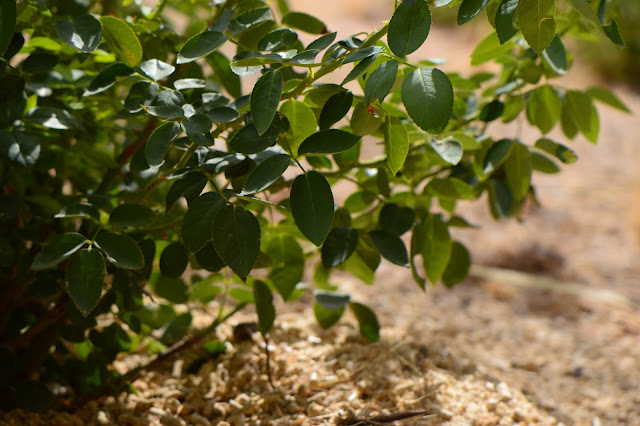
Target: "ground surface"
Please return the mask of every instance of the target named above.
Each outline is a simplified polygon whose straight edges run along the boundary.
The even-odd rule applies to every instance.
[[[387,424],[396,419],[398,424],[570,424],[591,425],[640,424],[640,312],[608,304],[597,297],[590,299],[512,285],[500,279],[472,279],[451,291],[431,287],[423,294],[412,281],[409,271],[383,264],[374,287],[343,277],[340,288],[376,309],[383,328],[381,341],[365,345],[350,316],[329,332],[316,327],[309,309],[293,304],[278,319],[270,345],[273,389],[267,381],[263,344],[256,334],[244,341],[233,340],[225,356],[192,368],[204,353],[198,350],[189,351],[144,374],[134,384],[139,394],[120,394],[89,404],[73,415],[28,416],[15,411],[8,424],[199,424]],[[521,222],[492,223],[483,202],[466,204],[461,212],[473,222],[486,225],[481,229],[456,233],[471,249],[476,263],[506,267],[583,284],[586,288],[612,290],[632,300],[640,300],[640,210],[640,175],[638,171],[640,120],[602,107],[601,140],[597,148],[580,139],[572,145],[581,159],[556,176],[535,179],[543,209],[529,209]],[[324,1],[297,7],[323,17],[343,35],[374,28],[376,19],[386,19],[388,10],[367,9],[366,20],[352,19],[364,4]],[[467,55],[477,37],[471,32],[466,38],[452,38],[451,31],[435,28],[420,54],[426,57],[444,56],[452,60],[446,69],[465,69]],[[614,88],[635,113],[640,113],[640,97]],[[256,320],[250,313],[221,328],[219,338],[231,336],[233,323]],[[576,72],[566,85],[583,85],[592,78],[584,72]],[[531,143],[538,135],[524,133],[523,141]],[[141,361],[129,358],[122,365]]]

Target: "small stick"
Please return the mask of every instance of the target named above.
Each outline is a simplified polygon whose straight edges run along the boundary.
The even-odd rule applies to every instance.
[[[272,380],[270,364],[270,354],[268,346],[269,346],[269,341],[266,335],[263,335],[263,336],[265,343],[266,365],[266,372],[269,384],[270,384],[272,390],[276,390]]]

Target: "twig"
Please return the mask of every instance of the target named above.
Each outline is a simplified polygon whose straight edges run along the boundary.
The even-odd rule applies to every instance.
[[[266,365],[266,372],[269,384],[270,385],[272,390],[276,390],[272,380],[270,364],[270,363],[269,341],[266,335],[263,335],[263,336],[265,343]]]
[[[419,416],[427,415],[427,411],[423,409],[415,409],[411,410],[403,411],[386,415],[381,415],[361,417],[357,416],[346,419],[344,423],[346,426],[367,425],[383,425]]]

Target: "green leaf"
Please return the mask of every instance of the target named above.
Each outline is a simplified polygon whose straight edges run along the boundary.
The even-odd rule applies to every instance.
[[[289,299],[297,284],[303,279],[305,264],[304,252],[298,242],[293,236],[283,233],[279,233],[274,235],[266,241],[264,251],[271,258],[272,268],[269,274],[269,278],[285,301]]]
[[[489,175],[499,167],[506,159],[510,153],[515,141],[508,139],[501,139],[493,144],[485,156],[483,161],[482,172],[485,175]]]
[[[302,142],[316,131],[316,117],[311,108],[301,101],[293,100],[288,100],[281,105],[280,111],[288,118],[290,125],[290,129],[285,135],[293,156],[297,155],[298,148]]]
[[[457,24],[462,25],[468,22],[472,19],[486,7],[490,0],[463,0],[460,6],[457,17]]]
[[[131,227],[143,227],[150,224],[154,218],[153,211],[147,206],[136,204],[122,204],[115,208],[112,212],[109,219],[109,223],[114,226]]]
[[[498,8],[495,18],[495,28],[501,45],[505,43],[513,37],[518,31],[513,24],[515,14],[520,0],[502,0]]]
[[[190,312],[188,312],[177,316],[168,323],[160,339],[162,343],[169,346],[174,344],[181,340],[188,332],[190,328],[192,321],[192,316]]]
[[[350,302],[349,306],[356,318],[359,324],[361,335],[371,342],[379,341],[380,335],[380,325],[374,312],[368,307],[360,303]]]
[[[316,57],[320,51],[318,50],[305,50],[295,55],[292,59],[288,62],[293,65],[304,67],[311,67],[316,65]]]
[[[475,200],[476,197],[472,187],[460,179],[449,177],[444,179],[436,178],[430,180],[425,189],[431,194],[439,198],[457,200]]]
[[[14,30],[16,26],[16,19],[17,13],[16,6],[16,2],[12,0],[2,0],[0,3],[0,56],[4,55],[11,42],[14,34]]]
[[[475,66],[480,65],[494,59],[510,55],[515,45],[514,41],[501,43],[496,32],[492,32],[480,42],[476,46],[471,54],[471,65]]]
[[[591,87],[586,90],[586,93],[594,99],[619,110],[627,113],[631,113],[631,111],[614,93],[609,90],[605,88],[599,87]]]
[[[57,55],[49,53],[38,52],[34,52],[29,55],[22,63],[21,65],[23,72],[30,73],[46,73],[52,70],[57,64],[59,59]]]
[[[184,116],[184,111],[182,107],[177,105],[163,105],[155,106],[147,106],[143,108],[146,112],[152,115],[163,119],[170,120],[180,118]]]
[[[233,18],[229,23],[228,29],[231,34],[235,35],[247,30],[260,24],[270,20],[272,17],[271,9],[267,7],[257,7],[241,13]]]
[[[567,147],[561,144],[555,142],[549,139],[541,138],[535,142],[535,147],[552,155],[561,161],[566,164],[570,164],[578,160],[578,158],[574,151]]]
[[[588,20],[590,21],[598,27],[600,27],[600,22],[596,14],[591,7],[587,1],[588,0],[565,0],[572,5],[575,10]]]
[[[485,122],[490,122],[495,120],[499,118],[503,113],[505,109],[504,103],[498,100],[493,100],[484,106],[480,112],[479,119]]]
[[[32,167],[39,158],[41,149],[40,145],[37,139],[31,135],[21,131],[15,131],[10,134],[6,132],[0,132],[0,147],[10,160],[23,167]]]
[[[389,23],[388,38],[388,43],[391,50],[394,54],[402,58],[418,49],[424,43],[428,36],[431,24],[431,14],[426,0],[404,0],[396,9]]]
[[[402,88],[402,101],[410,117],[419,127],[427,132],[435,134],[442,132],[446,127],[450,119],[453,109],[453,87],[445,73],[435,68],[425,67],[412,71],[405,79]]]
[[[351,117],[350,126],[355,134],[361,136],[374,133],[381,125],[383,121],[380,117],[369,111],[369,107],[366,106],[364,102],[359,102],[355,107]]]
[[[447,225],[439,215],[430,215],[425,222],[425,239],[422,251],[424,267],[427,277],[434,286],[442,276],[445,271],[450,259],[453,243]]]
[[[263,135],[269,128],[275,116],[280,100],[283,84],[283,77],[281,72],[277,70],[269,70],[256,82],[251,95],[251,113],[254,123],[259,135]]]
[[[81,128],[81,124],[69,113],[65,110],[52,107],[36,107],[28,112],[27,116],[27,120],[47,128],[59,130],[64,130],[76,128]]]
[[[562,108],[562,103],[555,90],[550,85],[546,85],[536,88],[530,95],[527,104],[526,114],[530,123],[539,128],[543,134],[548,133],[556,124],[560,117]]]
[[[55,215],[55,218],[76,217],[88,218],[92,218],[98,220],[100,219],[100,214],[97,208],[92,204],[83,202],[79,202],[64,207],[59,213]]]
[[[550,45],[546,48],[542,54],[544,59],[553,71],[560,75],[565,75],[568,69],[567,54],[564,46],[559,35],[556,34]]]
[[[261,233],[259,223],[252,213],[238,206],[228,205],[218,212],[215,218],[213,226],[213,241],[217,252],[221,259],[244,281],[256,262],[260,249],[260,237]]]
[[[124,106],[126,110],[133,113],[141,111],[143,107],[151,105],[158,95],[159,90],[159,86],[157,83],[146,81],[139,81],[132,86],[126,99],[125,98]]]
[[[83,97],[91,96],[102,92],[108,89],[115,84],[116,78],[122,76],[128,76],[134,73],[134,69],[120,62],[112,64],[99,73],[91,82],[83,94]]]
[[[310,43],[304,50],[323,50],[330,46],[334,41],[336,37],[337,33],[334,32],[323,35]]]
[[[57,21],[55,27],[57,35],[68,45],[84,53],[91,53],[98,47],[102,39],[102,26],[99,20],[88,14],[74,18],[73,22],[63,20]],[[2,51],[1,46],[0,51]]]
[[[101,232],[95,240],[95,245],[103,251],[109,261],[119,268],[128,269],[139,269],[144,267],[144,259],[142,251],[136,242],[131,238],[123,234],[119,234],[107,232]]]
[[[207,192],[194,199],[190,204],[184,219],[182,227],[182,234],[183,240],[189,252],[193,253],[204,247],[213,237],[214,219],[220,210],[226,205],[226,201],[218,194],[214,192]]]
[[[292,185],[290,199],[291,211],[295,222],[298,228],[307,239],[317,246],[321,245],[328,233],[332,223],[334,214],[334,201],[330,186],[326,179],[319,172],[311,171],[305,174],[300,175],[295,179]]]
[[[353,253],[356,249],[358,242],[358,234],[357,230],[347,227],[338,226],[332,229],[327,236],[322,247],[321,254],[322,265],[323,264],[325,268],[330,268],[335,267],[345,262]]]
[[[117,58],[125,64],[131,67],[138,65],[142,59],[143,54],[141,45],[135,33],[127,23],[113,16],[104,16],[99,19],[104,29],[104,34],[107,41]]]
[[[580,131],[590,143],[596,144],[598,139],[599,131],[599,119],[597,111],[590,96],[584,92],[573,90],[568,90],[565,96],[565,103],[568,108],[568,113],[573,122],[575,123]]]
[[[205,31],[190,38],[185,44],[179,52],[177,56],[176,64],[182,64],[191,62],[208,55],[215,51],[227,41],[227,37],[221,33],[213,31]]]
[[[620,34],[618,26],[615,20],[612,20],[610,24],[602,27],[603,30],[608,38],[616,45],[622,47],[626,47],[626,45]]]
[[[214,72],[211,78],[221,84],[231,96],[238,98],[243,95],[242,90],[241,81],[239,77],[230,67],[230,61],[222,54],[218,52],[214,52],[206,56],[206,61],[212,68]]]
[[[213,137],[211,134],[212,123],[208,116],[200,113],[198,113],[188,118],[182,119],[181,124],[190,139],[198,145],[207,147],[212,146],[215,142]]]
[[[160,258],[159,265],[162,275],[171,278],[177,278],[181,276],[186,269],[189,260],[188,253],[184,245],[179,242],[175,242],[164,248]]]
[[[51,268],[64,260],[80,249],[88,240],[82,235],[77,233],[66,233],[54,237],[38,254],[35,258],[31,267],[33,270],[41,270]]]
[[[150,167],[157,168],[161,167],[164,163],[164,157],[167,150],[171,143],[180,133],[180,125],[174,122],[166,122],[156,129],[150,136],[145,148],[145,157]]]
[[[555,17],[556,7],[555,0],[520,0],[518,11],[518,20],[522,32],[525,39],[531,48],[538,54],[542,53],[549,45],[556,34],[556,24]]]
[[[369,236],[380,253],[384,258],[397,265],[402,266],[408,266],[409,264],[408,254],[405,245],[398,235],[385,230],[375,230],[368,233]]]
[[[336,309],[330,309],[323,306],[318,303],[314,303],[313,307],[314,315],[319,325],[325,330],[330,328],[338,322],[344,313],[345,309],[344,307]]]
[[[387,164],[392,174],[396,175],[405,162],[409,149],[409,142],[408,133],[405,126],[400,119],[387,115],[385,118],[384,139]]]
[[[140,64],[140,68],[143,72],[146,75],[154,81],[158,81],[163,79],[171,75],[175,71],[175,67],[169,64],[157,59],[152,59],[143,62]]]
[[[282,20],[282,24],[292,27],[311,34],[323,34],[327,32],[327,27],[323,22],[312,16],[304,13],[296,12],[291,12],[284,16]]]
[[[84,249],[75,253],[70,259],[65,270],[65,279],[67,283],[67,291],[73,300],[75,305],[85,317],[96,307],[101,296],[103,283],[106,276],[106,268],[104,258],[98,250]]]
[[[350,294],[328,291],[318,290],[314,292],[314,295],[316,303],[327,309],[336,310],[344,307],[349,304],[351,298]]]
[[[197,197],[198,197],[208,181],[207,176],[198,171],[189,171],[177,179],[170,188],[167,194],[166,201],[166,210],[169,210],[178,199],[184,196],[187,201],[190,202]]]
[[[259,280],[256,280],[253,287],[254,297],[256,308],[256,312],[258,316],[258,329],[264,337],[270,331],[274,324],[276,313],[273,303],[273,296],[269,287],[263,282]]]
[[[233,108],[224,106],[215,107],[207,111],[206,115],[212,122],[219,123],[229,123],[234,121],[239,118],[239,114],[237,110]]]
[[[451,288],[457,284],[461,283],[468,276],[471,265],[471,257],[468,251],[464,245],[456,241],[457,242],[453,242],[449,263],[442,277],[443,284],[449,288]]]
[[[371,66],[376,59],[376,56],[371,56],[364,59],[357,64],[349,73],[343,80],[340,84],[341,86],[357,78],[367,70],[369,66]]]
[[[531,183],[532,165],[531,155],[527,147],[521,143],[515,142],[505,163],[505,169],[506,179],[512,194],[516,200],[521,201],[528,194]]]
[[[209,242],[200,250],[195,253],[196,260],[197,260],[201,267],[208,271],[213,272],[217,272],[221,270],[225,266],[226,266],[224,262],[219,256],[215,250],[215,247],[212,242]]]
[[[290,165],[291,159],[287,154],[277,154],[265,160],[256,167],[248,176],[242,191],[242,195],[257,193],[266,189],[284,173]]]
[[[554,174],[560,172],[558,165],[546,156],[536,152],[532,152],[532,166],[533,170],[543,173],[548,174]]]
[[[275,142],[275,138],[268,132],[262,136],[258,134],[256,127],[251,125],[242,128],[232,137],[228,144],[230,148],[237,152],[245,154],[255,154],[263,151]]]
[[[258,49],[262,51],[274,51],[281,50],[295,43],[298,39],[298,34],[295,32],[287,28],[281,28],[270,32],[261,39],[258,43]]]
[[[336,129],[330,129],[314,133],[303,141],[298,150],[298,155],[313,155],[332,154],[345,151],[354,146],[361,138],[361,137],[348,132]]]
[[[365,102],[368,106],[373,99],[378,99],[381,103],[390,92],[395,82],[398,67],[398,62],[394,60],[390,60],[381,64],[372,72],[367,80],[365,88]],[[420,2],[424,0],[416,0]]]
[[[415,211],[409,207],[401,207],[393,203],[389,203],[384,205],[380,211],[378,221],[381,228],[398,236],[401,236],[412,228],[415,220]]]
[[[377,46],[371,46],[365,48],[357,49],[350,53],[342,60],[342,64],[350,63],[362,60],[368,58],[372,57],[376,57],[385,50],[381,47]]]
[[[433,140],[430,145],[438,155],[445,161],[453,165],[458,164],[462,158],[463,152],[462,144],[456,140],[451,139],[444,141],[439,141]]]
[[[50,406],[54,399],[54,395],[43,381],[34,381],[30,380],[16,383],[15,388],[15,401],[16,407],[29,412],[43,412]],[[3,0],[3,3],[8,3],[13,0]]]
[[[330,128],[334,124],[341,120],[348,112],[352,105],[353,99],[353,95],[351,91],[342,91],[330,97],[328,101],[324,104],[319,117],[318,122],[320,130],[325,130]]]

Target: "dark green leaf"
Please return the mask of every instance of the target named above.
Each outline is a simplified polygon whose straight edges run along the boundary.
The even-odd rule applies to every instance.
[[[103,251],[109,261],[119,268],[128,269],[139,269],[144,267],[144,259],[142,251],[136,242],[131,238],[125,235],[107,232],[101,232],[95,240],[95,245]]]
[[[65,279],[67,283],[67,291],[73,300],[75,305],[82,313],[86,317],[97,305],[102,293],[102,288],[106,272],[106,268],[104,258],[98,250],[84,249],[75,253],[70,259],[65,271]]]
[[[166,210],[169,210],[178,199],[184,196],[187,201],[190,202],[194,199],[199,196],[202,190],[205,186],[207,182],[207,176],[198,171],[189,171],[176,180],[168,191],[166,199]]]
[[[538,54],[542,53],[550,44],[556,34],[556,22],[554,18],[556,10],[556,4],[555,0],[520,0],[518,8],[518,21],[522,32],[525,39],[531,48]]]
[[[375,230],[369,232],[369,235],[376,247],[382,256],[394,264],[401,266],[408,266],[409,262],[407,250],[402,240],[395,234],[391,232],[383,230]]]
[[[516,200],[521,201],[528,194],[531,182],[532,166],[531,154],[526,146],[518,142],[515,142],[505,163],[505,171],[507,182],[513,196]]]
[[[56,22],[56,32],[63,41],[70,46],[84,53],[89,53],[95,50],[100,44],[102,37],[102,25],[96,18],[88,14],[75,18],[73,22],[62,20]]]
[[[164,157],[167,150],[171,143],[180,133],[180,125],[173,122],[166,122],[156,129],[149,138],[145,148],[145,157],[150,167],[159,168],[164,164]]]
[[[3,89],[0,93],[0,104],[4,104],[15,101],[22,96],[25,86],[25,82],[24,77],[12,74],[4,73],[0,75],[0,85]],[[2,107],[7,109],[6,105]],[[22,114],[22,109],[19,113]]]
[[[626,47],[626,45],[620,34],[618,26],[615,20],[612,20],[610,24],[602,27],[602,28],[609,39],[617,46]]]
[[[324,35],[311,42],[304,50],[323,50],[330,46],[334,41],[336,37],[337,33],[333,32]]]
[[[533,170],[543,173],[548,174],[554,174],[560,172],[560,169],[555,162],[554,162],[546,156],[536,152],[532,152],[532,166]]]
[[[389,23],[388,38],[388,43],[391,50],[394,54],[402,58],[418,49],[426,40],[430,30],[431,22],[431,16],[427,1],[423,0],[404,0],[396,9]]]
[[[312,155],[331,154],[346,151],[352,147],[359,141],[361,137],[348,132],[336,129],[330,129],[328,130],[320,131],[311,135],[303,141],[298,150],[298,155]]]
[[[351,298],[350,294],[319,290],[314,292],[314,296],[317,303],[327,309],[336,310],[345,307],[349,303]]]
[[[378,221],[381,228],[396,235],[401,236],[412,228],[415,220],[415,211],[409,207],[401,207],[394,203],[390,203],[384,205],[380,211]]]
[[[240,116],[237,110],[233,108],[224,106],[219,107],[215,107],[209,110],[206,115],[212,122],[219,123],[229,123],[234,121]]]
[[[179,242],[174,242],[166,247],[163,251],[160,258],[159,264],[162,275],[172,278],[180,277],[186,269],[189,260],[187,251],[183,244]]]
[[[489,182],[488,191],[489,198],[488,200],[492,215],[494,218],[498,219],[511,216],[515,211],[518,205],[513,201],[515,201],[508,184],[503,180],[493,180]]]
[[[27,113],[27,120],[47,128],[59,130],[65,130],[75,128],[81,128],[80,123],[70,114],[65,110],[52,107],[36,107]]]
[[[72,217],[76,217],[91,218],[99,220],[100,218],[100,214],[97,208],[92,204],[83,202],[79,202],[64,207],[59,213],[54,216],[57,218]]]
[[[106,90],[115,84],[117,76],[118,77],[128,76],[134,72],[133,68],[128,66],[120,62],[112,64],[98,74],[89,85],[83,94],[84,97],[97,94]]]
[[[251,212],[237,206],[230,205],[223,208],[216,216],[214,221],[213,240],[216,250],[221,259],[242,279],[245,280],[256,262],[260,249],[260,237],[261,233],[258,221]]]
[[[503,163],[509,155],[514,144],[514,141],[510,139],[501,139],[492,145],[484,158],[482,172],[485,175],[489,175]]]
[[[142,227],[151,223],[154,217],[152,210],[147,206],[136,204],[122,204],[115,208],[111,214],[109,219],[109,223],[114,226],[131,227]]]
[[[545,85],[537,88],[530,94],[527,104],[527,117],[530,123],[539,128],[542,133],[546,134],[554,127],[561,115],[562,103],[555,90],[550,85]]]
[[[311,171],[305,174],[300,175],[295,179],[292,185],[290,199],[291,211],[297,226],[305,237],[317,246],[320,246],[328,233],[333,220],[334,212],[334,201],[330,186],[326,179],[319,172]]]
[[[327,236],[322,247],[321,254],[322,262],[325,268],[330,268],[335,267],[345,262],[353,253],[356,249],[358,242],[358,232],[351,228],[339,226],[332,229]]]
[[[163,344],[167,345],[171,345],[176,343],[182,339],[188,332],[191,325],[192,319],[191,313],[187,312],[176,317],[168,324],[163,333],[160,339]]]
[[[281,28],[273,31],[264,36],[258,43],[258,49],[262,51],[276,51],[287,47],[294,43],[298,40],[298,34],[295,32],[287,28]]]
[[[146,112],[154,116],[168,120],[171,120],[183,117],[185,112],[181,106],[173,105],[163,105],[155,106],[147,106],[143,108]]]
[[[188,300],[188,292],[189,290],[187,285],[183,279],[170,277],[154,272],[150,280],[150,283],[153,290],[157,295],[173,303],[186,303]]]
[[[343,80],[339,85],[343,85],[357,78],[361,75],[367,70],[369,66],[371,66],[376,59],[375,55],[370,57],[366,58],[359,62],[349,73]]]
[[[359,324],[361,334],[372,343],[380,339],[380,325],[374,312],[368,307],[359,303],[352,302],[348,305],[354,314]]]
[[[498,100],[494,100],[485,105],[481,111],[479,116],[480,120],[486,122],[490,122],[500,118],[500,117],[504,111],[505,107],[504,103]]]
[[[556,34],[550,45],[546,48],[542,54],[543,57],[547,63],[553,71],[560,75],[565,75],[568,69],[567,56],[565,48],[561,40],[560,36]]]
[[[574,151],[567,147],[563,145],[546,138],[543,138],[536,141],[535,147],[550,154],[554,156],[564,163],[566,164],[570,164],[578,160],[578,158]]]
[[[175,67],[169,64],[157,59],[153,59],[142,62],[140,65],[140,68],[143,72],[147,76],[155,81],[161,80],[171,75],[175,71]]]
[[[201,267],[211,272],[217,272],[222,269],[225,265],[224,261],[218,255],[212,242],[209,242],[200,250],[195,253],[196,258]]]
[[[258,25],[271,19],[272,17],[270,8],[266,7],[258,7],[239,14],[230,21],[228,29],[231,34],[235,35]]]
[[[320,51],[318,50],[305,50],[295,55],[292,59],[288,62],[293,65],[307,67],[316,65],[316,57]]]
[[[251,110],[253,121],[259,135],[263,135],[269,128],[274,118],[279,104],[282,91],[283,81],[283,77],[281,72],[277,70],[269,70],[257,81],[251,95]]]
[[[269,278],[272,282],[285,301],[289,299],[296,286],[303,278],[305,263],[304,253],[301,247],[295,238],[287,234],[281,233],[275,235],[267,240],[263,251],[268,254],[272,262],[272,268],[269,274]]]
[[[174,81],[173,85],[176,90],[202,89],[206,87],[206,83],[204,79],[190,78],[185,78]]]
[[[83,235],[76,233],[66,233],[54,237],[38,254],[35,258],[31,267],[33,270],[41,270],[51,268],[64,260],[80,249],[87,241]]]
[[[463,0],[458,12],[457,19],[458,25],[462,25],[468,22],[472,19],[486,7],[490,0]]]
[[[291,12],[284,16],[282,20],[282,24],[292,27],[311,34],[323,34],[327,32],[326,26],[323,22],[312,16],[304,13],[296,12]]]
[[[230,62],[224,55],[218,52],[214,52],[207,56],[206,59],[207,63],[212,67],[214,72],[212,78],[224,87],[230,95],[236,98],[242,96],[241,80],[237,74],[233,72],[229,66]]]
[[[213,137],[211,134],[212,122],[206,115],[199,113],[182,120],[181,124],[187,135],[192,141],[201,146],[212,146],[215,142]]]
[[[6,132],[0,132],[0,147],[10,160],[23,167],[32,167],[36,162],[40,155],[41,148],[37,139],[31,135],[21,131],[15,131],[11,134]]]
[[[118,18],[111,16],[104,16],[99,19],[103,26],[105,38],[118,59],[128,66],[133,67],[139,64],[142,58],[142,48],[140,43],[134,32],[128,24]]]
[[[449,263],[442,277],[443,283],[449,288],[450,288],[462,282],[468,275],[471,265],[471,257],[468,251],[464,245],[456,241],[453,244]]]
[[[390,92],[395,82],[398,67],[398,63],[394,59],[381,64],[372,72],[367,80],[365,88],[365,102],[368,106],[373,99],[378,99],[381,103]]]
[[[287,154],[277,154],[265,160],[256,167],[248,176],[243,189],[242,194],[251,194],[260,192],[267,188],[281,176],[287,169],[290,163],[291,159]]]
[[[12,0],[4,0],[0,2],[0,56],[4,54],[8,47],[13,37],[16,21],[17,12],[16,7],[16,2]]]
[[[342,64],[350,63],[362,60],[368,58],[372,57],[376,57],[385,50],[381,47],[375,46],[371,46],[364,48],[355,50],[349,54],[342,60]]]
[[[422,251],[424,267],[426,274],[431,283],[435,285],[442,276],[445,271],[450,259],[453,243],[447,225],[439,215],[430,215],[425,222],[425,239]]]
[[[255,154],[263,151],[275,142],[275,138],[270,136],[269,132],[263,135],[259,135],[256,127],[252,125],[247,126],[242,128],[233,136],[229,142],[229,147],[235,151],[245,154]]]
[[[444,179],[435,178],[429,181],[426,188],[429,193],[439,198],[456,200],[460,199],[467,200],[474,200],[476,197],[474,193],[473,188],[463,181],[452,177]]]
[[[204,247],[213,237],[214,219],[218,213],[226,204],[225,200],[218,194],[214,192],[208,192],[201,195],[190,203],[189,208],[184,218],[182,229],[182,234],[183,240],[189,252],[192,253],[197,251]]]
[[[314,303],[313,307],[314,315],[320,326],[324,329],[329,329],[338,322],[344,313],[345,309],[344,307],[336,309],[330,309],[323,306],[318,303]]]
[[[57,65],[58,61],[58,56],[50,53],[34,52],[27,57],[23,62],[21,66],[23,71],[27,73],[45,73],[50,71]]]
[[[159,87],[157,83],[146,81],[139,81],[132,86],[126,99],[124,105],[126,110],[133,113],[143,110],[142,105],[147,106],[151,105],[156,98],[159,91]]]
[[[177,56],[177,64],[188,63],[200,58],[208,55],[216,50],[227,41],[227,37],[221,33],[214,31],[205,31],[194,36],[188,40],[179,52]]]
[[[334,124],[341,120],[348,112],[352,106],[353,98],[353,94],[349,91],[343,91],[331,96],[328,101],[324,105],[319,116],[318,123],[321,130],[325,130],[330,128]]]
[[[513,24],[515,14],[520,0],[502,0],[498,8],[495,18],[495,28],[501,45],[505,43],[513,37],[518,31]]]
[[[458,164],[462,158],[463,152],[462,144],[456,140],[451,139],[441,142],[434,140],[430,143],[431,146],[434,150],[442,159],[451,164],[454,165]]]
[[[400,119],[388,115],[385,119],[384,137],[385,145],[385,150],[387,158],[387,163],[392,174],[396,175],[405,162],[409,149],[409,142],[408,133],[405,126]]]
[[[268,286],[263,282],[259,280],[256,280],[253,287],[255,304],[256,304],[256,312],[258,316],[258,329],[263,336],[266,336],[273,326],[275,320],[276,314],[275,308],[273,304],[273,296]]]
[[[453,110],[453,87],[446,74],[435,68],[426,67],[415,70],[408,75],[402,86],[402,100],[409,115],[414,122],[425,131],[436,134],[442,132],[447,126]]]

